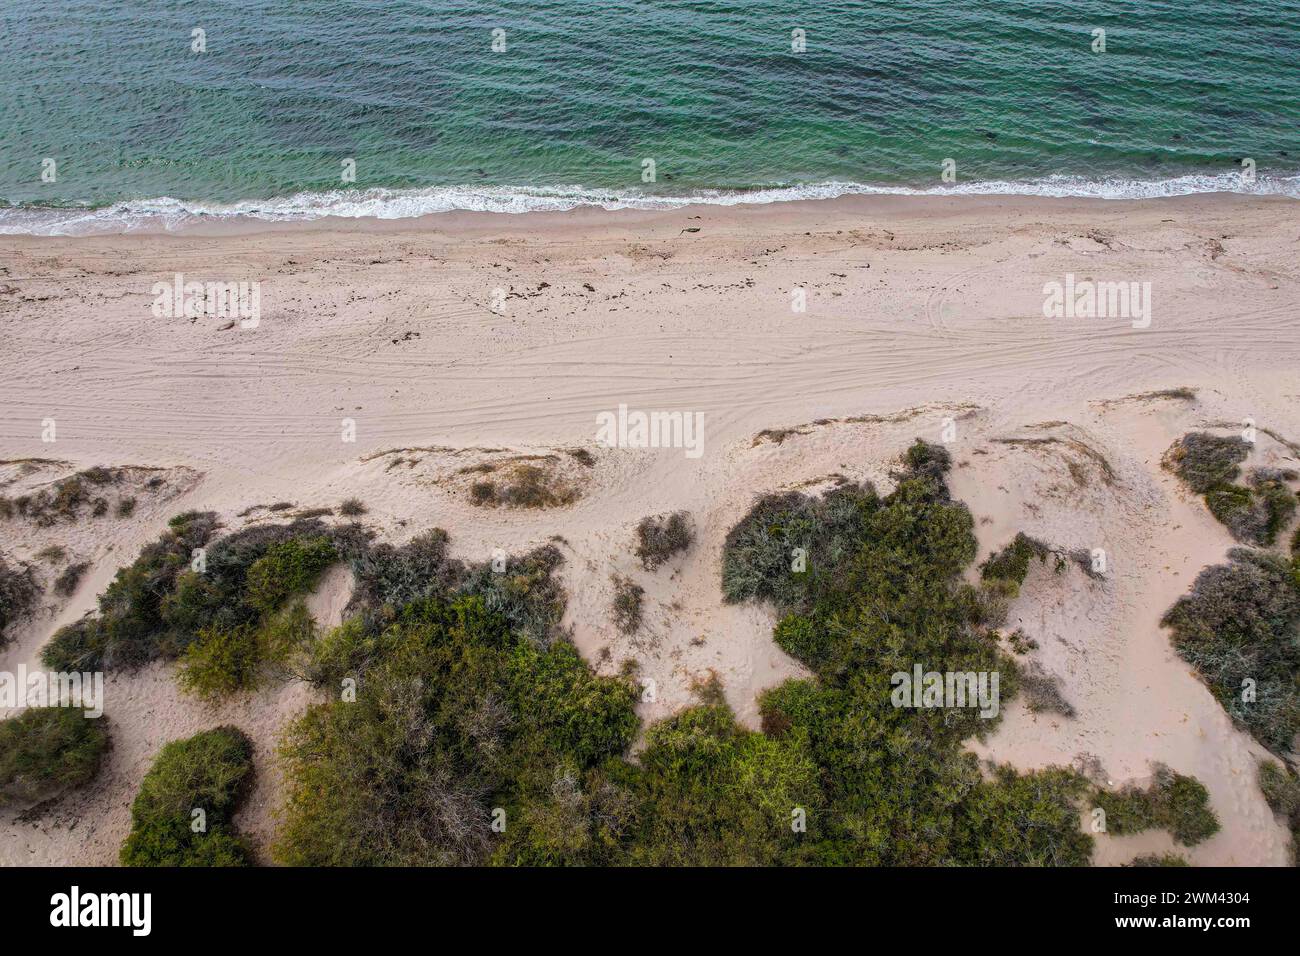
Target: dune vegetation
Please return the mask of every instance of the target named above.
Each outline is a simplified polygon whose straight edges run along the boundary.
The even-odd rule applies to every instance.
[[[40,591],[32,568],[25,564],[9,562],[0,554],[0,649],[10,641],[9,629],[11,625],[29,614],[39,597]]]
[[[251,741],[237,728],[224,726],[164,745],[142,782],[131,809],[132,830],[122,848],[119,861],[126,866],[247,866],[253,858],[246,842],[233,827],[232,818],[248,791],[253,770]]]
[[[71,789],[83,786],[96,776],[109,741],[106,718],[88,718],[81,709],[66,707],[28,707],[17,715],[0,721],[0,804],[32,802],[49,799]]]
[[[1229,715],[1271,751],[1281,754],[1290,751],[1300,727],[1300,555],[1288,559],[1272,553],[1241,548],[1231,550],[1228,563],[1205,568],[1198,576],[1189,593],[1179,599],[1162,620],[1171,629],[1174,648],[1194,668]]]
[[[1184,436],[1169,449],[1164,462],[1190,489],[1203,497],[1210,512],[1227,527],[1235,539],[1246,544],[1270,546],[1294,514],[1297,506],[1296,497],[1286,483],[1300,477],[1296,472],[1281,469],[1257,468],[1250,471],[1244,484],[1238,483],[1240,465],[1249,455],[1250,443],[1240,436],[1218,436],[1205,432],[1192,432]]]
[[[373,543],[357,524],[329,527],[313,517],[221,535],[213,514],[183,514],[111,582],[96,614],[58,632],[44,651],[47,666],[131,668],[153,660],[178,660],[181,686],[212,700],[253,689],[268,671],[314,684],[320,698],[288,727],[281,741],[286,793],[274,859],[296,865],[628,864],[633,865],[1087,865],[1094,840],[1080,825],[1084,811],[1101,804],[1123,833],[1160,826],[1190,845],[1218,828],[1197,781],[1177,775],[1151,793],[1103,792],[1075,770],[1056,766],[1031,773],[980,763],[963,743],[988,734],[1023,687],[1046,708],[1068,713],[1068,705],[1043,689],[1043,676],[1015,661],[1033,642],[998,629],[1033,560],[1056,552],[1022,535],[984,564],[977,584],[964,577],[977,556],[971,513],[947,492],[948,453],[919,441],[902,458],[889,494],[844,481],[820,496],[791,493],[761,497],[725,539],[721,583],[724,601],[769,601],[780,614],[773,639],[812,673],[769,689],[759,697],[760,731],[739,724],[715,678],[697,684],[695,704],[644,728],[635,710],[641,691],[632,671],[601,677],[582,659],[561,625],[566,600],[555,574],[563,556],[549,545],[499,563],[472,564],[449,557],[447,534],[435,528],[400,546]],[[234,728],[220,728],[165,747],[142,784],[122,860],[132,864],[228,865],[249,862],[248,846],[229,824],[251,774],[251,744]],[[915,707],[895,695],[896,677],[915,670],[996,678],[992,708],[959,702]],[[356,583],[343,625],[319,633],[301,600],[331,563],[348,560]],[[655,555],[681,552],[682,529],[667,521],[648,531]],[[203,810],[206,829],[192,828],[192,811]],[[1059,574],[1072,565],[1057,553]]]

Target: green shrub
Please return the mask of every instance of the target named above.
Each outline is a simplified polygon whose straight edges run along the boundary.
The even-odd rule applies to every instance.
[[[155,542],[145,547],[133,564],[120,570],[99,600],[99,615],[62,628],[42,650],[42,662],[50,670],[106,670],[138,667],[160,657],[174,657],[180,648],[170,641],[162,614],[163,596],[171,589],[182,570],[189,566],[193,549],[205,545],[216,526],[215,514],[190,512],[173,518],[167,531]]]
[[[845,485],[817,499],[796,493],[762,496],[747,515],[729,532],[724,547],[722,570],[723,599],[730,603],[753,599],[771,601],[781,613],[805,611],[821,591],[831,587],[833,572],[855,552],[862,536],[867,515],[877,507],[879,501],[872,487]]]
[[[903,460],[907,477],[920,479],[942,485],[951,466],[951,455],[945,447],[917,439],[905,454]]]
[[[164,746],[142,782],[131,811],[132,829],[121,850],[122,866],[230,866],[250,864],[251,854],[231,822],[252,780],[252,743],[239,729],[225,725]],[[200,819],[204,828],[195,832]]]
[[[694,532],[688,512],[681,511],[670,514],[643,518],[636,528],[637,544],[635,553],[647,571],[654,571],[674,555],[686,551],[694,540]]]
[[[1209,805],[1208,790],[1194,778],[1179,774],[1164,765],[1156,765],[1152,784],[1145,790],[1130,786],[1118,791],[1098,791],[1095,798],[1097,807],[1104,809],[1107,832],[1117,835],[1126,835],[1153,828],[1169,830],[1176,843],[1187,846],[1196,845],[1218,832],[1220,825]]]
[[[494,570],[490,562],[463,567],[450,596],[479,596],[489,611],[501,615],[509,628],[539,646],[547,646],[563,637],[561,625],[566,605],[565,593],[554,573],[563,562],[563,554],[551,544],[534,549],[521,557],[510,556],[501,571]]]
[[[993,582],[1005,582],[1008,586],[1007,593],[1014,598],[1027,575],[1031,559],[1036,558],[1043,562],[1052,551],[1045,543],[1019,532],[1011,543],[985,561],[980,567],[982,580]]]
[[[1092,838],[1080,831],[1077,804],[1087,790],[1086,780],[1071,771],[1060,768],[1052,768],[1020,775],[1007,765],[995,769],[992,781],[980,781],[959,805],[953,853],[957,865],[1001,866],[1014,865],[1045,866],[1084,866],[1090,862]]]
[[[247,585],[250,604],[264,612],[276,611],[290,596],[310,591],[325,569],[339,557],[333,544],[325,536],[305,539],[294,538],[271,546],[266,553],[249,567],[247,574]]]
[[[739,728],[725,703],[692,708],[649,728],[638,781],[643,798],[630,862],[642,865],[766,865],[809,860],[823,823],[824,805],[817,767],[810,754],[806,736],[794,730],[778,739]],[[807,833],[796,833],[792,825],[796,809],[803,812]]]
[[[108,638],[106,631],[100,619],[95,617],[86,617],[60,628],[41,649],[41,662],[48,670],[58,672],[83,672],[102,669]]]
[[[353,602],[376,611],[387,605],[390,610],[408,603],[449,593],[464,572],[464,564],[449,557],[446,531],[433,529],[415,537],[400,548],[384,542],[356,555],[351,563],[355,581]]]
[[[251,691],[257,685],[262,658],[256,625],[242,624],[228,629],[210,628],[200,631],[198,639],[188,645],[181,655],[177,679],[182,689],[206,700],[215,701],[238,692]]]
[[[331,531],[316,519],[300,519],[285,525],[257,525],[208,543],[217,526],[214,514],[193,512],[175,517],[159,540],[145,547],[131,566],[121,569],[99,600],[99,613],[60,629],[42,650],[42,661],[50,670],[108,670],[137,667],[154,660],[184,658],[179,678],[186,689],[209,698],[256,687],[260,667],[267,662],[267,627],[288,599],[313,587],[324,568],[340,557],[356,555],[367,547],[364,535],[356,526]],[[204,547],[202,569],[192,567],[194,551]]]
[[[1182,596],[1161,621],[1173,630],[1173,646],[1193,666],[1229,715],[1274,752],[1287,753],[1300,727],[1300,583],[1291,564],[1279,556],[1245,549],[1233,549],[1228,564],[1209,567],[1198,576],[1189,595]],[[1253,688],[1253,696],[1245,693],[1247,687]]]
[[[543,649],[486,606],[483,597],[461,597],[449,602],[433,599],[405,604],[392,624],[377,635],[355,620],[324,637],[315,647],[317,673],[336,694],[340,674],[356,680],[356,699],[316,705],[290,727],[282,747],[290,782],[277,858],[294,865],[412,865],[485,863],[495,852],[503,862],[590,862],[610,851],[607,839],[556,839],[556,819],[576,813],[571,800],[585,801],[581,819],[588,835],[602,831],[592,815],[612,801],[598,777],[601,765],[624,752],[636,733],[635,689],[625,680],[595,676],[570,644],[558,641]],[[508,822],[505,845],[491,831],[493,807],[504,808]]]
[[[28,707],[17,715],[0,721],[0,805],[10,802],[30,802],[48,799],[70,789],[85,785],[96,775],[109,740],[105,718],[88,718],[81,709],[65,707]]]

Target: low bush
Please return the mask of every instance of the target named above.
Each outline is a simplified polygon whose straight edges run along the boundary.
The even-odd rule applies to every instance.
[[[179,649],[167,635],[168,627],[163,615],[163,601],[181,573],[189,565],[193,549],[206,545],[217,524],[214,513],[190,513],[173,518],[167,531],[157,541],[145,547],[133,564],[120,570],[99,600],[99,615],[62,628],[42,650],[42,661],[49,670],[106,670],[138,667],[161,656],[174,656]]]
[[[79,562],[68,565],[55,579],[53,588],[57,595],[67,598],[74,594],[85,572],[89,570],[91,566],[89,562]]]
[[[1252,469],[1245,485],[1235,483],[1240,473],[1240,464],[1248,455],[1249,443],[1237,436],[1223,437],[1205,433],[1189,433],[1173,445],[1165,457],[1165,463],[1194,491],[1203,495],[1208,509],[1230,532],[1237,541],[1269,547],[1294,514],[1297,504],[1295,495],[1285,483],[1298,477],[1295,472],[1269,468]]]
[[[1043,542],[1026,535],[1022,532],[1017,534],[1011,543],[1000,551],[991,556],[980,566],[981,576],[984,581],[1005,582],[1008,595],[1014,599],[1027,575],[1031,560],[1035,558],[1044,562],[1052,552],[1051,548]]]
[[[257,628],[252,624],[242,624],[229,628],[207,628],[200,631],[198,638],[187,646],[180,657],[177,679],[182,689],[210,701],[214,701],[237,692],[251,690],[257,683],[262,661]]]
[[[1147,867],[1187,867],[1191,864],[1183,857],[1174,853],[1158,855],[1154,854],[1136,857],[1124,866],[1140,868]]]
[[[448,535],[442,529],[433,529],[417,536],[402,547],[381,543],[356,555],[351,562],[355,582],[353,604],[377,611],[385,606],[391,610],[407,603],[448,593],[465,572],[464,564],[448,556]]]
[[[285,525],[257,525],[212,541],[217,525],[214,513],[190,513],[174,518],[160,539],[146,547],[131,566],[121,569],[99,600],[99,612],[58,630],[42,650],[42,662],[51,670],[108,670],[139,667],[153,660],[183,660],[179,678],[184,688],[208,698],[256,687],[261,667],[267,662],[267,628],[290,598],[311,589],[330,562],[363,552],[369,544],[356,526],[331,530],[316,519],[301,519]],[[197,549],[203,548],[201,566],[191,567]]]
[[[368,510],[364,503],[359,498],[351,497],[342,502],[339,507],[339,514],[346,517],[359,517],[365,515]]]
[[[820,771],[813,758],[806,732],[792,730],[776,738],[740,728],[725,703],[698,705],[649,728],[636,783],[642,796],[629,862],[640,865],[669,866],[771,865],[813,861],[815,844],[824,831],[823,817],[825,806],[819,779]],[[794,822],[809,821],[807,833],[797,832]]]
[[[123,866],[238,866],[251,864],[251,853],[231,822],[251,783],[253,745],[239,729],[225,725],[164,746],[145,776],[131,809],[132,829],[120,852]]]
[[[0,649],[9,642],[8,628],[14,623],[29,613],[39,597],[40,589],[31,568],[25,564],[16,565],[9,562],[0,554]]]
[[[780,612],[796,612],[807,609],[821,591],[833,589],[833,573],[855,553],[862,538],[867,515],[878,506],[876,492],[868,485],[844,485],[817,499],[793,492],[760,497],[748,514],[729,533],[725,541],[722,568],[722,588],[724,600],[730,603],[751,599],[771,601]]]
[[[385,630],[370,634],[356,618],[316,644],[316,671],[328,688],[343,675],[356,679],[356,700],[316,705],[290,727],[283,746],[290,788],[276,857],[292,865],[409,865],[485,863],[602,862],[612,850],[611,820],[603,815],[626,801],[626,789],[601,776],[604,763],[625,751],[636,731],[635,688],[624,679],[596,677],[569,643],[557,641],[544,649],[513,628],[479,596],[462,596],[448,602],[432,598],[405,604]],[[508,822],[504,838],[493,837],[493,809],[500,807]]]
[[[1239,436],[1217,436],[1203,431],[1185,434],[1166,454],[1166,463],[1195,493],[1204,494],[1218,487],[1233,483],[1241,473],[1239,466],[1248,457],[1250,444]]]
[[[95,776],[110,741],[105,718],[87,718],[81,709],[65,707],[28,707],[17,715],[0,721],[0,805],[11,802],[31,802],[49,799],[67,790],[85,785]]]
[[[246,582],[249,603],[263,612],[270,612],[278,609],[289,596],[310,591],[326,568],[338,559],[338,553],[332,542],[325,536],[307,538],[293,538],[274,544],[248,568]]]
[[[627,578],[619,575],[613,575],[614,595],[612,607],[612,618],[616,626],[622,633],[630,635],[635,633],[642,627],[644,588]]]
[[[1258,768],[1258,784],[1271,810],[1280,817],[1291,833],[1291,849],[1293,865],[1300,865],[1300,776],[1290,769],[1269,761],[1261,761]]]
[[[1230,716],[1275,753],[1288,753],[1300,728],[1300,584],[1291,561],[1269,553],[1235,548],[1229,553],[1230,563],[1206,568],[1197,578],[1190,593],[1180,598],[1161,621],[1172,630],[1173,646],[1192,665]]]
[[[654,571],[671,557],[688,549],[694,540],[694,533],[689,513],[682,511],[669,514],[643,518],[639,523],[636,530],[637,539],[636,554],[646,570]]]
[[[1098,790],[1095,799],[1096,805],[1105,811],[1106,831],[1116,835],[1126,835],[1154,828],[1168,830],[1178,844],[1189,846],[1196,845],[1218,832],[1220,825],[1209,805],[1208,790],[1194,778],[1179,774],[1164,765],[1156,765],[1153,782],[1146,790],[1132,786],[1116,791]]]

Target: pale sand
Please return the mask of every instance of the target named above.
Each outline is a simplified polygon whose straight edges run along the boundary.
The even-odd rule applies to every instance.
[[[1232,543],[1226,531],[1158,465],[1168,444],[1191,427],[1246,418],[1300,440],[1299,207],[1291,200],[1203,197],[1135,203],[895,197],[652,213],[437,217],[419,222],[226,229],[219,235],[0,240],[0,458],[66,459],[12,485],[26,488],[89,464],[183,466],[167,494],[143,498],[135,515],[46,530],[5,522],[5,551],[24,559],[55,540],[97,564],[70,601],[53,599],[0,656],[0,670],[34,662],[46,637],[93,606],[96,593],[181,509],[216,509],[234,529],[247,506],[288,500],[309,508],[359,496],[380,536],[400,541],[433,525],[448,529],[454,554],[478,561],[563,537],[569,625],[581,651],[607,673],[634,656],[658,690],[642,717],[655,720],[690,701],[690,681],[715,669],[741,719],[756,723],[755,693],[803,670],[772,645],[770,608],[722,605],[718,586],[722,539],[758,493],[814,483],[836,473],[888,486],[892,460],[916,435],[937,441],[945,417],[958,420],[952,490],[974,510],[982,557],[1021,529],[1063,547],[1106,548],[1113,566],[1104,582],[1036,567],[1011,612],[1079,714],[1072,721],[1011,705],[1001,729],[977,752],[1027,768],[1094,755],[1115,783],[1145,779],[1156,759],[1205,782],[1224,831],[1186,854],[1196,864],[1285,864],[1289,845],[1253,782],[1260,747],[1236,729],[1172,650],[1158,619],[1204,566],[1221,559]],[[112,863],[129,825],[129,803],[159,746],[202,728],[233,721],[256,738],[259,784],[240,822],[263,848],[274,831],[276,734],[311,698],[302,686],[284,685],[212,711],[178,694],[169,667],[110,679],[107,708],[116,746],[101,778],[30,823],[0,810],[0,863]],[[596,453],[593,469],[567,468],[584,492],[573,506],[538,512],[473,507],[453,471],[495,449],[542,454],[574,446]],[[191,280],[262,281],[262,322],[256,331],[153,317],[151,286],[180,270]],[[1153,283],[1154,320],[1142,331],[1123,320],[1044,320],[1043,283],[1066,275]],[[603,450],[594,446],[596,413],[618,406],[704,412],[705,454],[691,461],[678,450]],[[640,516],[689,509],[700,533],[694,549],[651,575],[630,553]],[[647,589],[646,627],[632,640],[610,625],[611,572],[630,575]],[[1116,473],[1110,485],[1076,447],[1007,445],[996,438],[1046,435],[1077,439],[1104,456]],[[1097,862],[1112,863],[1173,844],[1162,834],[1099,842]],[[350,585],[341,570],[328,576],[311,605],[320,618],[337,621]],[[753,440],[760,430],[872,414],[899,420],[813,425],[779,443]],[[1099,402],[1177,385],[1198,388],[1197,401]],[[1293,451],[1261,434],[1254,461],[1296,465]],[[808,313],[791,314],[791,288],[808,288]],[[58,420],[58,442],[39,441],[43,418]],[[340,441],[341,418],[356,419],[357,443]],[[488,310],[495,288],[510,295],[500,316]],[[385,450],[435,446],[443,450],[383,456]]]

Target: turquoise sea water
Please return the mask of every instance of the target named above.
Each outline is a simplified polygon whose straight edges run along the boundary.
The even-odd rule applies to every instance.
[[[889,0],[885,2],[682,2],[678,0],[542,0],[483,3],[391,0],[0,0],[0,231],[59,231],[95,223],[180,222],[197,213],[301,218],[324,214],[400,216],[453,208],[520,210],[597,202],[610,206],[672,203],[688,196],[729,203],[874,190],[947,190],[1124,196],[1224,189],[1300,193],[1300,0],[1039,0]],[[195,28],[206,31],[206,53],[190,51]],[[1243,157],[1255,161],[1258,181],[1242,179]],[[940,180],[946,158],[956,162],[956,183]],[[55,182],[41,181],[44,159],[55,160]],[[355,159],[355,183],[340,179],[347,158]],[[1105,29],[1106,52],[1093,52],[1095,29]],[[655,160],[655,182],[642,181],[645,159]],[[806,51],[791,49],[796,28],[806,33]],[[505,51],[492,50],[495,29],[504,30]]]

